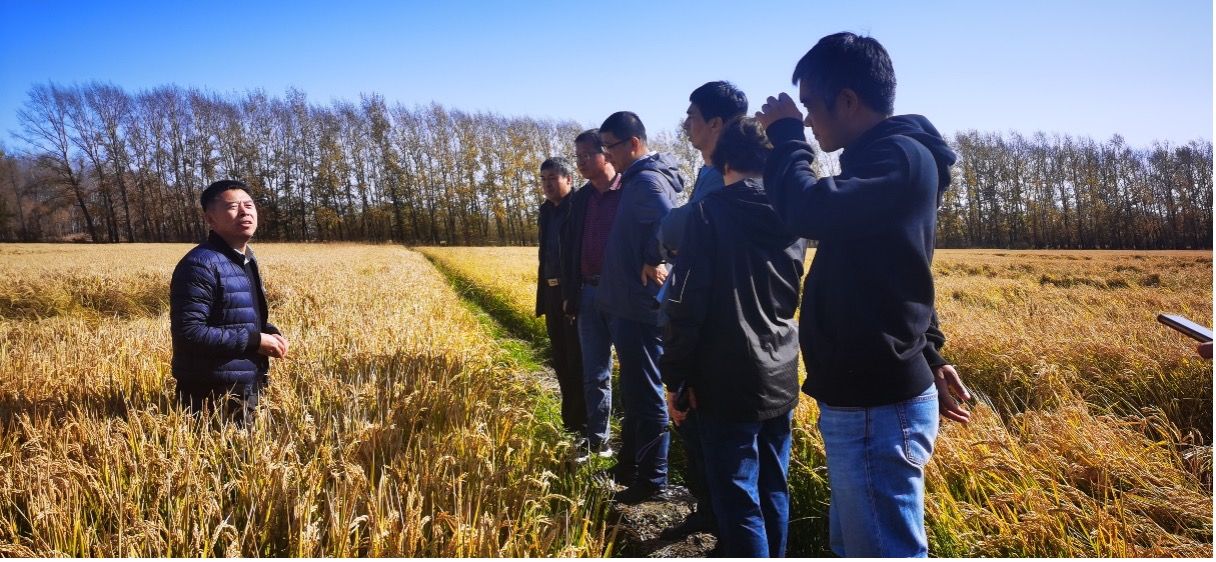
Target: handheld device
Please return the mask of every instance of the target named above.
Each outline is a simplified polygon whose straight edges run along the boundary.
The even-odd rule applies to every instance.
[[[1199,342],[1204,343],[1213,341],[1213,333],[1211,329],[1197,324],[1182,316],[1161,313],[1157,317],[1158,321],[1178,331]]]

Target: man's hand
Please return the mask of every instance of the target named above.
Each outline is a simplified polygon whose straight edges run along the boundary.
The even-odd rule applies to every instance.
[[[786,118],[796,118],[801,124],[803,121],[803,115],[789,95],[785,93],[781,93],[778,97],[768,97],[766,102],[755,115],[755,119],[766,128],[776,121]]]
[[[963,407],[959,400],[966,401],[972,398],[968,390],[963,385],[957,372],[952,365],[944,365],[934,370],[935,382],[938,391],[939,411],[942,416],[948,419],[966,424],[970,421],[970,412]]]
[[[647,285],[650,280],[654,280],[657,284],[662,285],[667,277],[667,270],[665,265],[661,263],[656,266],[651,266],[644,263],[641,272],[641,281],[643,285]]]
[[[277,358],[285,358],[288,352],[288,342],[281,335],[275,334],[262,333],[260,337],[260,342],[258,352],[265,356]]]
[[[679,410],[676,405],[678,400],[678,393],[669,391],[666,394],[667,406],[669,417],[677,428],[686,419],[688,410]],[[696,409],[697,403],[695,392],[692,388],[685,388],[688,395],[688,405],[689,409]]]

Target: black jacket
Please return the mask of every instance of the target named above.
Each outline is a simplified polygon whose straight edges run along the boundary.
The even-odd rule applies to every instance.
[[[747,180],[726,186],[692,207],[664,304],[669,314],[660,366],[664,383],[673,392],[686,384],[695,390],[701,414],[731,421],[762,421],[788,412],[796,406],[798,398],[797,361],[797,325],[794,319],[807,244],[784,230],[757,180]]]
[[[207,240],[190,251],[179,261],[172,275],[170,289],[170,315],[173,353],[171,374],[180,382],[194,384],[252,383],[269,371],[269,359],[258,353],[261,333],[281,333],[268,319],[266,299],[257,270],[257,263],[251,248],[247,250],[251,269],[255,274],[253,280],[246,272],[244,258],[217,235],[212,232]]]
[[[563,230],[562,237],[563,243],[561,288],[566,314],[577,315],[581,294],[582,279],[581,275],[582,247],[583,232],[588,201],[595,188],[589,181],[569,196],[569,213],[562,226]]]
[[[557,206],[546,200],[540,207],[538,220],[539,226],[538,237],[540,241],[538,252],[538,265],[535,315],[540,316],[544,315],[543,304],[543,289],[548,285],[544,274],[545,262],[545,240],[550,229],[558,229],[558,268],[562,285],[566,284],[566,274],[569,261],[565,255],[573,251],[574,246],[569,225],[573,200],[581,190],[569,193]],[[562,291],[564,301],[566,292],[563,286]]]
[[[932,367],[945,364],[938,351],[945,341],[936,325],[931,267],[935,238],[936,210],[950,181],[949,168],[957,158],[937,131],[923,116],[907,115],[888,118],[843,149],[840,175],[817,179],[811,167],[815,153],[805,139],[803,125],[794,118],[772,123],[767,132],[774,146],[764,174],[768,196],[785,226],[792,234],[819,241],[805,286],[800,322],[801,342],[808,373],[803,389],[809,395],[834,406],[874,406],[900,402],[922,393],[933,381]]]

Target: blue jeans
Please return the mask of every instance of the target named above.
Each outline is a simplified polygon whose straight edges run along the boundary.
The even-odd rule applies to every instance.
[[[612,390],[611,381],[612,359],[612,344],[610,332],[610,316],[595,305],[597,287],[584,284],[581,290],[578,315],[578,334],[582,355],[583,386],[586,408],[586,433],[590,446],[595,450],[606,444],[609,438],[609,422],[611,414]]]
[[[787,479],[791,444],[791,412],[760,422],[729,422],[702,414],[699,419],[706,475],[724,557],[784,557],[788,534],[789,498]]]
[[[658,363],[662,353],[660,329],[654,325],[613,316],[610,329],[620,363],[619,389],[623,414],[621,424],[621,447],[618,462],[623,466],[635,466],[637,475],[634,484],[643,484],[659,488],[665,487],[667,482],[667,459],[670,440],[664,387],[659,372]]]
[[[932,385],[921,394],[907,401],[876,407],[833,407],[819,402],[820,414],[818,425],[824,442],[831,493],[829,516],[831,548],[837,555],[851,557],[926,557],[928,553],[927,537],[924,524],[924,467],[931,456],[939,425],[939,415],[936,386]]]

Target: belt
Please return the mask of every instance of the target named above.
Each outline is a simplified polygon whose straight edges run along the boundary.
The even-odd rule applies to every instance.
[[[600,279],[601,275],[595,275],[591,276],[583,276],[583,283],[591,286],[598,286]]]
[[[560,285],[560,278],[551,278],[546,280],[547,285],[550,287],[555,287]]]

